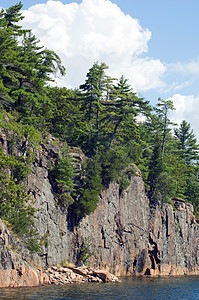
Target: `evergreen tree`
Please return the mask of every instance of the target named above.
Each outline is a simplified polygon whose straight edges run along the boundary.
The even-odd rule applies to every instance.
[[[199,214],[199,180],[192,171],[190,174],[186,181],[186,186],[185,190],[184,195],[188,201],[192,203],[194,207],[194,210],[198,218]]]
[[[114,80],[105,74],[105,70],[109,67],[104,63],[99,64],[95,63],[92,67],[87,74],[87,78],[84,84],[79,86],[81,91],[80,100],[81,106],[80,110],[82,113],[82,122],[86,121],[86,130],[88,134],[87,141],[87,152],[89,155],[93,155],[97,146],[99,142],[100,135],[102,132],[103,123],[102,120],[104,119],[103,114],[104,108],[104,104],[105,100],[109,99],[110,95],[111,83]]]
[[[20,236],[31,251],[38,251],[39,249],[38,239],[36,239],[36,233],[33,227],[34,221],[34,217],[36,210],[33,208],[31,198],[27,195],[26,190],[26,186],[18,182],[19,176],[19,170],[21,171],[23,168],[23,164],[17,160],[14,156],[6,156],[0,148],[0,217],[11,227],[14,232]],[[17,174],[16,174],[15,170],[18,170]]]
[[[129,139],[135,137],[137,131],[136,118],[139,113],[148,113],[149,109],[148,102],[141,98],[138,98],[135,93],[132,92],[132,87],[131,89],[130,85],[126,82],[129,81],[122,76],[119,81],[112,91],[111,101],[106,103],[108,109],[107,110],[108,114],[107,115],[108,119],[109,117],[110,127],[112,130],[110,133],[109,144],[109,148],[111,148],[117,133],[120,128],[123,134],[127,129],[128,133],[125,138],[125,142]]]
[[[58,201],[61,206],[66,206],[66,207],[74,202],[73,198],[72,197],[72,193],[74,189],[74,188],[75,166],[71,156],[70,157],[69,151],[69,147],[65,144],[58,158],[57,164],[56,164],[51,173],[55,179],[57,186],[58,197]]]
[[[103,93],[105,90],[106,85],[105,82],[106,78],[105,73],[105,71],[108,67],[103,63],[99,64],[95,63],[92,67],[87,74],[87,78],[84,85],[80,85],[80,90],[81,88],[85,100],[83,101],[82,110],[85,111],[85,117],[88,121],[89,124],[92,120],[94,120],[95,124],[95,128],[99,131],[99,116],[101,108],[101,101],[103,97]]]
[[[81,123],[81,116],[79,110],[79,104],[77,99],[78,95],[78,92],[65,88],[53,87],[47,87],[47,95],[52,105],[52,112],[51,117],[49,120],[49,124],[48,129],[52,134],[65,140],[69,143],[71,143],[75,146],[80,146],[78,143],[79,131],[79,127]]]
[[[15,5],[11,7],[5,11],[2,9],[0,13],[0,103],[2,107],[10,105],[13,101],[9,94],[10,87],[15,84],[15,78],[12,69],[16,62],[16,56],[18,47],[17,40],[17,36],[19,37],[22,33],[21,26],[15,24],[24,18],[21,15],[20,10],[22,7],[21,1],[20,3]]]
[[[181,158],[185,160],[185,163],[189,165],[190,164],[196,162],[196,161],[199,157],[199,145],[197,144],[197,140],[189,123],[188,123],[184,120],[183,120],[179,127],[175,129],[175,135],[178,140],[177,147],[179,150],[179,154]]]
[[[50,117],[51,117],[52,109],[51,103],[46,93],[46,84],[52,79],[51,76],[57,69],[63,75],[65,71],[57,54],[38,45],[39,42],[30,30],[23,30],[18,23],[23,17],[20,11],[22,6],[21,2],[7,9],[6,11],[2,10],[0,14],[0,81],[0,100],[1,106],[5,107],[14,102],[13,108],[20,112],[20,118],[23,122],[40,125],[45,124]]]
[[[170,125],[174,125],[170,120],[168,117],[170,110],[174,110],[174,106],[172,101],[170,100],[163,100],[160,98],[158,98],[158,102],[159,101],[154,110],[155,110],[156,114],[158,118],[156,121],[157,128],[161,134],[162,138],[161,149],[162,156],[164,155],[166,139],[168,134],[171,130]]]
[[[149,198],[152,200],[154,200],[158,193],[157,186],[158,188],[158,183],[160,175],[163,171],[163,165],[161,144],[160,139],[158,135],[156,135],[156,139],[152,154],[149,167],[148,180],[147,179],[149,186]]]
[[[102,184],[101,171],[101,164],[99,160],[99,156],[96,155],[95,157],[91,159],[87,159],[83,166],[81,180],[81,187],[78,187],[77,190],[76,194],[74,194],[74,198],[76,195],[76,200],[72,206],[72,208],[79,217],[81,218],[94,212],[97,206],[99,199],[99,195],[101,191],[103,188]]]
[[[10,7],[4,12],[4,10],[2,10],[2,13],[5,19],[6,25],[7,28],[12,29],[13,35],[18,35],[20,34],[25,31],[21,29],[23,27],[19,25],[18,26],[18,22],[24,18],[22,15],[21,10],[23,6],[21,2],[20,0],[20,2]]]

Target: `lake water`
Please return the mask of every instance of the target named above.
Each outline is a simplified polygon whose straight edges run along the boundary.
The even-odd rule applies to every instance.
[[[61,286],[49,286],[32,288],[4,289],[0,289],[0,299],[10,299],[21,300],[25,299],[32,300],[60,299],[59,300],[71,299],[75,300],[80,299],[84,300],[89,299],[95,300],[110,299],[151,299],[149,300],[158,299],[185,299],[189,300],[194,299],[199,299],[199,276],[181,276],[183,277],[145,278],[122,278],[122,283],[110,283],[106,284],[100,283],[76,284]]]

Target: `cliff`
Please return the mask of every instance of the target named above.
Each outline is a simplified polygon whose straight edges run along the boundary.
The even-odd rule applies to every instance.
[[[28,188],[35,202],[35,206],[38,210],[36,214],[35,227],[39,234],[42,244],[40,253],[33,255],[10,233],[3,222],[0,223],[1,252],[0,269],[0,286],[15,286],[10,278],[14,277],[19,286],[29,285],[31,281],[36,285],[45,281],[38,269],[43,269],[68,262],[76,264],[84,259],[87,254],[87,263],[93,268],[108,270],[117,276],[148,275],[154,276],[161,275],[199,275],[199,234],[198,225],[193,214],[193,206],[179,199],[174,200],[174,206],[166,203],[151,205],[145,193],[144,184],[139,170],[135,168],[135,174],[131,178],[131,183],[127,190],[121,194],[117,183],[113,183],[102,192],[98,206],[94,213],[84,218],[77,224],[75,218],[71,212],[59,207],[55,200],[48,172],[48,161],[57,157],[58,149],[51,144],[41,146],[31,173],[28,178]],[[72,153],[80,163],[83,158],[80,154]],[[6,143],[2,134],[1,142],[6,152]],[[35,278],[29,280],[25,278]]]
[[[158,275],[172,275],[199,274],[199,251],[198,247],[199,235],[198,225],[193,214],[193,208],[191,204],[175,200],[174,204],[176,208],[168,204],[159,204],[152,208],[145,194],[143,181],[140,176],[133,176],[131,179],[131,184],[127,191],[121,196],[119,196],[119,186],[115,183],[110,185],[109,189],[103,191],[98,207],[92,215],[82,220],[76,231],[68,235],[72,247],[80,245],[85,241],[89,241],[91,250],[93,254],[90,260],[90,264],[95,267],[105,268],[118,276],[147,275],[157,276]],[[74,256],[74,247],[69,250]]]

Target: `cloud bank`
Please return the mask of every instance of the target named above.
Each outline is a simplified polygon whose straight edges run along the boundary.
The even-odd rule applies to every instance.
[[[175,72],[178,72],[182,74],[186,74],[199,76],[199,56],[198,58],[189,62],[179,62],[171,65],[171,69]]]
[[[198,113],[199,109],[199,96],[198,94],[195,98],[193,95],[185,95],[175,94],[170,98],[168,99],[172,100],[176,110],[171,113],[171,117],[173,121],[177,123],[178,125],[183,121],[181,120],[186,120],[189,124],[190,122],[191,127],[194,131],[194,133],[197,137],[199,139]]]
[[[184,74],[191,76],[199,76],[199,60],[182,63],[166,64],[157,59],[147,57],[148,45],[152,35],[148,29],[142,28],[138,20],[122,12],[120,8],[109,0],[83,0],[80,4],[74,3],[68,4],[64,4],[60,1],[54,1],[50,0],[45,4],[37,4],[22,12],[25,17],[21,24],[25,28],[31,29],[37,38],[41,40],[41,44],[48,48],[53,50],[61,57],[63,65],[66,67],[66,77],[56,79],[56,84],[70,88],[78,88],[80,84],[84,83],[88,71],[95,61],[104,62],[109,66],[108,75],[118,78],[123,75],[127,78],[135,91],[140,93],[144,92],[157,91],[157,98],[161,96],[160,91],[167,95],[173,93],[191,85],[191,79],[183,77],[180,82],[176,82],[176,74],[178,77]],[[172,118],[179,123],[184,119],[191,123],[191,126],[199,138],[199,128],[197,112],[199,108],[199,96],[184,96],[179,94],[175,94],[169,99],[173,100],[176,110],[172,114]],[[166,78],[170,78],[170,84],[166,83]]]
[[[36,37],[41,40],[41,44],[54,51],[59,54],[67,71],[66,79],[57,79],[58,84],[73,88],[78,86],[84,82],[86,74],[95,61],[104,62],[109,66],[109,75],[119,78],[123,74],[128,80],[136,92],[140,90],[145,91],[155,88],[164,86],[164,82],[160,79],[167,67],[159,60],[145,57],[148,50],[148,43],[151,37],[151,32],[147,29],[143,29],[137,20],[128,15],[124,14],[117,5],[108,0],[82,0],[81,4],[73,3],[64,5],[62,2],[49,0],[46,4],[39,4],[31,7],[27,10],[23,11],[25,17],[22,23],[24,28],[31,28]]]

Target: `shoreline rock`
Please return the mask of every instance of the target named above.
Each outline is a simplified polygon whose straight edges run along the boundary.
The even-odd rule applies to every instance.
[[[83,266],[81,267],[53,267],[49,268],[42,274],[43,278],[41,278],[42,284],[51,284],[60,285],[76,283],[95,282],[101,283],[114,282],[121,282],[116,276],[112,274],[105,270],[95,270],[91,268]]]

